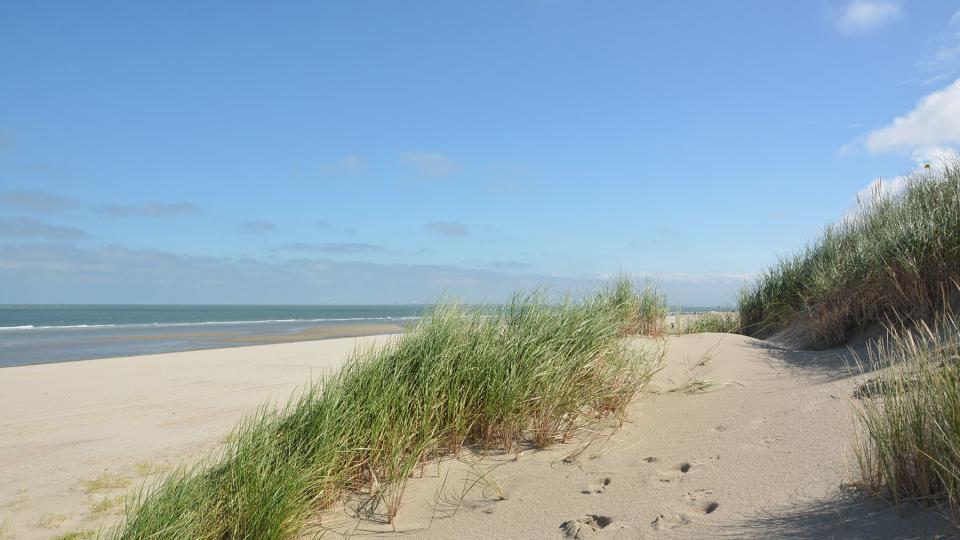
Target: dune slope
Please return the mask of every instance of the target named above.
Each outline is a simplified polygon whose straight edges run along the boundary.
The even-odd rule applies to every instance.
[[[420,538],[480,537],[485,538],[706,538],[710,537],[867,538],[925,538],[956,535],[948,521],[933,511],[906,507],[902,516],[881,501],[866,498],[848,485],[857,477],[850,446],[853,418],[849,402],[856,382],[845,369],[845,351],[795,351],[749,337],[730,334],[701,334],[669,338],[664,368],[629,411],[628,423],[611,437],[598,440],[572,460],[563,459],[578,450],[577,442],[521,456],[492,456],[469,464],[452,460],[427,468],[423,479],[413,478],[407,489],[406,507],[400,514],[398,533]],[[359,522],[349,518],[357,515],[357,504],[324,522],[337,532],[363,535],[391,530],[387,525],[369,519]]]

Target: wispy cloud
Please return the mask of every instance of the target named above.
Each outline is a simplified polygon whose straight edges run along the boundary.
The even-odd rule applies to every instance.
[[[49,224],[30,218],[6,218],[0,217],[0,237],[24,240],[42,239],[53,240],[73,240],[82,239],[88,236],[83,230],[76,228]]]
[[[342,156],[337,162],[337,165],[340,170],[351,172],[357,171],[361,169],[365,166],[365,160],[358,155],[352,154]]]
[[[341,227],[329,221],[321,219],[315,222],[317,228],[324,231],[337,232],[347,235],[351,235],[355,234],[359,231],[356,227],[350,226]]]
[[[346,154],[337,158],[322,162],[315,170],[322,176],[327,177],[333,177],[358,174],[366,168],[368,164],[365,158],[357,154]],[[302,174],[306,171],[298,168],[296,174]],[[307,170],[312,170],[314,166],[310,166]]]
[[[465,224],[457,222],[449,222],[443,221],[441,222],[434,222],[424,225],[422,229],[427,232],[443,236],[458,237],[470,236],[470,230]]]
[[[99,206],[97,210],[102,213],[115,217],[146,217],[166,219],[195,215],[200,213],[200,207],[188,202],[162,203],[151,202],[142,204],[123,204]]]
[[[901,12],[901,5],[899,1],[889,0],[854,0],[843,6],[837,14],[837,25],[845,33],[860,33],[876,29],[900,16]]]
[[[310,243],[297,242],[279,245],[274,249],[277,251],[286,251],[309,252],[333,254],[356,254],[385,251],[385,247],[366,243],[344,242]]]
[[[0,204],[36,213],[50,213],[65,210],[79,206],[78,201],[68,198],[42,191],[20,190],[6,191],[0,193]]]
[[[239,232],[249,234],[260,234],[272,232],[276,230],[276,225],[271,222],[260,220],[248,220],[237,223],[235,229]]]
[[[935,33],[931,39],[932,45],[930,52],[919,62],[918,66],[923,75],[920,81],[931,84],[956,75],[960,68],[960,9],[952,15],[946,29]]]
[[[455,161],[444,154],[438,152],[410,151],[401,154],[401,162],[412,167],[416,170],[418,176],[425,179],[433,179],[445,177],[456,171],[458,167]]]
[[[148,202],[136,204],[118,204],[96,205],[88,204],[75,199],[39,190],[11,190],[0,192],[0,205],[11,207],[37,214],[48,214],[75,209],[83,209],[115,217],[145,217],[165,219],[194,215],[200,213],[201,209],[193,203],[185,202],[164,203],[160,202]]]

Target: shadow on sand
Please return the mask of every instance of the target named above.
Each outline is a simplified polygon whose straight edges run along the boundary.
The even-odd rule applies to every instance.
[[[895,538],[899,539],[960,538],[960,532],[936,507],[917,503],[902,504],[899,512],[892,504],[863,494],[852,487],[848,487],[841,490],[832,498],[773,511],[763,515],[747,516],[744,522],[731,527],[730,533],[723,536],[731,538],[779,538],[820,540],[833,538],[856,539]]]
[[[805,350],[784,346],[771,341],[751,340],[747,344],[768,356],[781,361],[788,366],[804,370],[807,376],[825,380],[838,380],[847,378],[854,375],[860,375],[858,360],[867,358],[867,349],[865,345],[861,345],[854,347],[840,347],[823,350]]]

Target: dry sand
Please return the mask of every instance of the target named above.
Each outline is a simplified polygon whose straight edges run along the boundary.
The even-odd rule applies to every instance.
[[[800,352],[738,335],[701,334],[668,338],[664,368],[628,412],[626,425],[612,436],[584,433],[580,440],[541,451],[528,450],[521,455],[468,456],[427,466],[423,477],[409,481],[396,528],[401,535],[413,538],[724,538],[906,538],[955,537],[948,521],[931,510],[909,507],[900,515],[886,503],[865,497],[848,485],[856,479],[855,461],[850,449],[853,420],[850,403],[855,381],[846,371],[843,351]],[[339,365],[355,342],[385,339],[365,338],[262,346],[2,369],[0,379],[0,519],[14,538],[45,538],[70,530],[90,528],[116,517],[115,509],[92,515],[90,501],[123,493],[124,487],[90,492],[85,482],[107,471],[137,482],[152,464],[191,460],[219,444],[239,417],[263,401],[282,401],[311,375]],[[355,500],[323,517],[330,536],[338,534],[394,536],[377,515],[359,511],[362,501]],[[707,382],[704,392],[671,391]]]
[[[11,538],[48,538],[69,531],[92,529],[115,518],[121,506],[115,498],[170,467],[190,462],[218,447],[243,415],[254,411],[261,403],[282,403],[312,378],[339,367],[356,345],[382,342],[389,338],[382,336],[253,346],[5,368],[0,369],[0,529]]]

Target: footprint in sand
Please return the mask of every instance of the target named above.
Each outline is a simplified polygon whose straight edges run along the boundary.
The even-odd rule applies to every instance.
[[[712,513],[718,509],[719,503],[713,500],[699,499],[704,494],[709,494],[713,492],[702,490],[689,494],[685,497],[688,501],[685,511],[675,514],[659,514],[651,523],[651,527],[656,530],[673,529],[691,524],[694,520]]]
[[[577,519],[566,521],[559,526],[565,537],[569,538],[578,539],[587,538],[592,534],[610,525],[614,521],[609,517],[600,515],[588,514]]]
[[[665,470],[660,471],[657,475],[657,479],[662,483],[667,484],[679,482],[694,466],[689,462],[684,462]]]
[[[605,491],[607,486],[609,486],[611,482],[611,478],[605,477],[604,478],[600,478],[597,482],[591,483],[581,490],[582,495],[583,494],[591,495],[596,494],[603,494]]]

